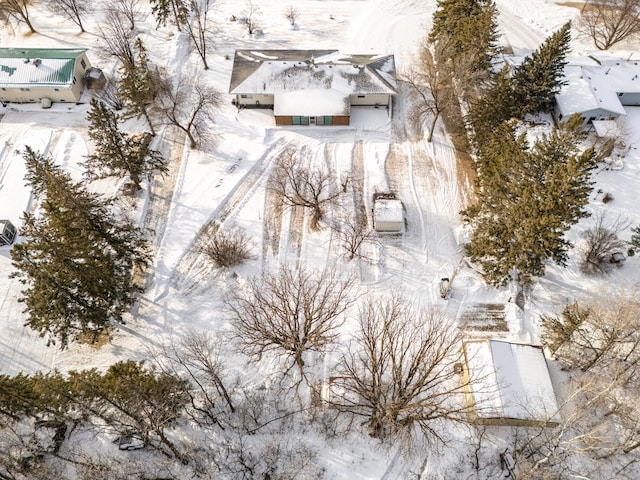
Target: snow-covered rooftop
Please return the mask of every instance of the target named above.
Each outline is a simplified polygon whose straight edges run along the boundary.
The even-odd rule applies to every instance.
[[[85,49],[30,49],[0,48],[0,85],[4,86],[21,87],[27,88],[41,86],[57,86],[71,84],[76,59],[86,51]]]
[[[597,109],[607,110],[615,114],[624,115],[625,110],[618,97],[618,93],[640,93],[640,64],[636,61],[619,60],[607,60],[597,63],[588,64],[576,61],[567,65],[564,70],[566,84],[562,88],[556,99],[561,113],[566,116],[579,112],[585,112]]]
[[[376,199],[374,203],[374,218],[376,222],[397,222],[402,223],[404,220],[404,216],[402,202],[397,199]]]
[[[556,416],[558,408],[556,399],[543,351],[540,347],[497,340],[467,341],[464,346],[467,365],[472,379],[477,379],[471,386],[471,393],[478,418],[498,418],[543,421],[551,420]]]
[[[394,55],[344,55],[335,50],[268,50],[262,51],[236,50],[229,92],[233,94],[278,94],[302,91],[332,90],[341,94],[345,97],[352,94],[396,94]]]

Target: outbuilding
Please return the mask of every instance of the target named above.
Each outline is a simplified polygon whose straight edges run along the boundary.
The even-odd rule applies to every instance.
[[[465,363],[464,368],[466,379],[470,380],[467,384],[467,401],[473,412],[472,420],[479,424],[498,425],[555,425],[558,421],[558,405],[545,357],[541,347],[527,344],[513,343],[501,340],[475,340],[464,342],[463,347]]]
[[[374,230],[381,232],[401,232],[404,227],[404,210],[402,202],[396,198],[394,194],[377,194],[374,196],[373,219]]]

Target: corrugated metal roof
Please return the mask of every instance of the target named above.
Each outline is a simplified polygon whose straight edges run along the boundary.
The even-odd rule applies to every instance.
[[[88,49],[38,48],[0,48],[0,86],[4,88],[9,87],[15,88],[50,87],[71,85],[73,81],[73,73],[76,60]]]
[[[35,58],[31,59],[21,58],[4,58],[0,57],[0,86],[6,86],[28,88],[34,86],[55,85],[66,85],[72,83],[75,61],[75,59],[59,59]]]

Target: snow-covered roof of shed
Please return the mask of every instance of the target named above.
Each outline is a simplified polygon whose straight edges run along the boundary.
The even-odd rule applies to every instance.
[[[553,420],[559,410],[543,351],[540,347],[495,340],[467,341],[464,346],[467,364],[471,377],[479,380],[470,384],[474,403],[477,407],[476,414],[482,418],[504,418],[539,421]]]
[[[394,222],[403,223],[404,219],[403,206],[401,201],[397,199],[376,199],[374,203],[374,207],[373,211],[375,222]]]
[[[395,63],[393,55],[344,55],[335,50],[236,50],[229,91],[233,94],[280,94],[289,92],[315,90],[334,90],[346,96],[353,94],[397,94],[395,76]]]

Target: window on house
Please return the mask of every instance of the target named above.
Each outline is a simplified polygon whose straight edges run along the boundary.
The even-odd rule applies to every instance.
[[[6,91],[6,87],[5,89],[4,87],[0,90],[5,91]]]
[[[59,88],[54,88],[54,91],[59,91]]]
[[[619,95],[617,96],[621,97],[625,94],[622,92],[617,94]]]
[[[365,98],[365,95],[358,95],[358,98]]]
[[[29,91],[31,90],[28,88],[20,88],[20,91],[26,91],[24,92]]]
[[[86,69],[86,65],[87,67],[85,60],[83,59],[81,59],[81,62],[80,62],[83,69]]]
[[[75,85],[77,80],[76,79],[75,75],[73,78],[73,84]]]
[[[252,95],[242,94],[239,96],[242,98],[252,98]]]
[[[562,120],[563,116],[561,113],[558,118],[560,120]]]

